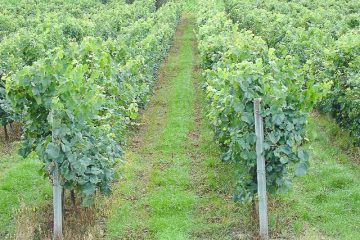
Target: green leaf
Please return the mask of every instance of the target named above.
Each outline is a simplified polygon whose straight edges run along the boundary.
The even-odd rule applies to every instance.
[[[306,151],[302,150],[301,149],[298,153],[298,156],[301,161],[305,162],[309,160],[309,155]]]
[[[272,133],[268,134],[268,137],[270,141],[274,144],[277,144],[280,139],[280,135],[275,132],[270,132]]]
[[[46,150],[46,152],[51,159],[53,160],[57,160],[59,158],[60,154],[60,147],[52,142],[50,142],[47,147]]]
[[[82,192],[87,196],[89,196],[95,193],[96,189],[94,184],[88,183],[86,183],[86,184],[82,186]]]
[[[280,161],[283,165],[284,164],[288,163],[289,159],[286,157],[280,157]]]
[[[64,173],[63,175],[66,180],[70,181],[74,179],[75,177],[75,172],[73,171],[69,171],[69,170],[65,172]]]
[[[298,176],[303,176],[307,173],[308,167],[305,163],[301,162],[297,164],[295,170],[295,175]]]
[[[278,114],[274,114],[272,117],[272,119],[273,123],[277,125],[281,125],[285,119],[285,115],[282,113]]]
[[[244,103],[243,105],[241,102],[238,102],[234,104],[234,110],[238,113],[242,113],[245,109]]]
[[[101,181],[100,180],[96,175],[91,175],[93,176],[90,176],[90,182],[94,184],[96,184]]]

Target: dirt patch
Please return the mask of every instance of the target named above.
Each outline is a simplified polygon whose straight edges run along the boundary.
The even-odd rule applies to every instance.
[[[72,240],[75,239],[83,240],[104,239],[105,234],[101,227],[99,227],[104,221],[104,211],[99,210],[99,206],[94,206],[90,208],[82,208],[79,199],[75,206],[72,206],[69,195],[67,197],[64,212],[64,216],[63,229],[64,239]],[[16,228],[14,236],[10,239],[24,240],[25,239],[32,239],[51,240],[53,235],[52,231],[53,227],[53,211],[51,203],[48,203],[40,208],[30,208],[25,206],[21,206],[15,217]]]
[[[7,140],[6,141],[5,134],[5,130],[3,126],[0,127],[0,153],[6,154],[10,154],[14,152],[15,151],[14,146],[18,146],[17,145],[13,143],[16,142],[20,140],[21,139],[22,131],[22,127],[20,123],[15,122],[10,125],[7,125],[6,129],[7,129],[9,139]]]

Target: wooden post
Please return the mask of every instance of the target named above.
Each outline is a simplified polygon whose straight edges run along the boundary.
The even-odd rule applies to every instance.
[[[77,207],[76,206],[76,198],[75,191],[73,190],[71,190],[70,193],[71,200],[73,208]]]
[[[63,193],[61,184],[60,180],[58,163],[54,158],[53,175],[53,208],[54,214],[53,239],[56,240],[61,240],[63,239],[62,228],[63,214],[62,216],[63,211],[62,198],[62,193]],[[52,109],[51,114],[51,118],[55,117],[54,116],[54,112]],[[52,140],[54,141],[54,136],[52,136]],[[54,119],[52,119],[53,123]]]
[[[263,119],[260,113],[260,105],[261,99],[257,97],[254,101],[254,113],[255,121],[256,143],[257,167],[257,175],[259,206],[259,215],[260,235],[261,239],[268,239],[268,228],[267,207],[266,185],[265,164],[265,160],[263,152],[264,150],[263,146],[264,140],[264,132]]]
[[[62,219],[63,221],[62,212],[62,187],[60,183],[58,165],[56,161],[54,161],[53,180],[53,198],[54,218],[54,234],[53,239],[56,240],[61,240],[63,236],[62,233]]]
[[[62,214],[64,217],[65,213],[65,195],[66,193],[64,188],[62,188]]]
[[[5,123],[4,127],[5,141],[9,141],[9,137],[6,124]]]

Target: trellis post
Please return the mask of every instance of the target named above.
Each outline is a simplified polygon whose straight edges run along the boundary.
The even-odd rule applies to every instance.
[[[53,224],[53,239],[56,240],[62,240],[63,238],[62,227],[63,217],[62,212],[63,214],[62,207],[62,187],[60,182],[59,169],[57,159],[53,159],[53,164],[54,162],[52,176],[53,174],[53,209],[54,213]],[[52,124],[54,121],[54,110],[52,110],[51,112]],[[52,135],[52,139],[54,143],[54,135]]]
[[[63,220],[62,213],[62,187],[60,183],[59,175],[58,164],[55,160],[54,162],[53,179],[53,198],[54,218],[54,234],[53,239],[56,240],[61,240],[63,235],[62,234],[62,218]]]
[[[265,240],[269,238],[268,231],[267,205],[267,200],[266,181],[265,160],[263,152],[264,150],[264,132],[263,119],[260,113],[260,108],[261,98],[256,98],[254,101],[254,114],[255,122],[256,144],[257,166],[257,179],[259,207],[259,215],[260,235],[261,239]]]

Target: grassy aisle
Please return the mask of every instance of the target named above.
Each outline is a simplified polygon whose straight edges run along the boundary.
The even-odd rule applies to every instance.
[[[24,159],[16,153],[19,146],[18,137],[20,136],[17,128],[15,133],[10,131],[10,141],[5,143],[3,139],[4,135],[1,128],[0,133],[0,216],[0,239],[14,239],[14,234],[23,226],[27,225],[28,229],[33,226],[26,221],[31,221],[31,216],[20,217],[22,212],[33,213],[37,212],[39,207],[51,196],[49,181],[37,173],[41,167],[41,163],[36,156],[32,155],[25,159]],[[26,209],[32,209],[29,211]]]
[[[309,172],[306,176],[295,179],[293,190],[289,193],[285,194],[273,201],[272,211],[270,213],[271,224],[275,236],[291,236],[297,239],[358,239],[360,235],[360,169],[359,165],[360,155],[360,148],[354,147],[347,133],[343,130],[332,120],[327,117],[318,115],[311,116],[308,128],[310,142],[307,146],[311,157],[310,162],[311,166]]]
[[[203,100],[199,82],[198,63],[195,43],[194,28],[194,19],[189,16],[184,16],[175,37],[174,45],[166,62],[160,70],[159,84],[152,99],[150,106],[143,114],[141,127],[136,134],[132,136],[123,168],[125,172],[121,181],[110,201],[109,219],[107,225],[107,234],[109,238],[120,239],[185,239],[202,238],[214,239],[235,234],[243,234],[233,229],[243,229],[235,226],[244,218],[242,212],[233,204],[228,186],[233,175],[228,173],[234,172],[231,166],[219,165],[217,148],[213,145],[211,132],[203,122],[203,115],[201,111]]]

